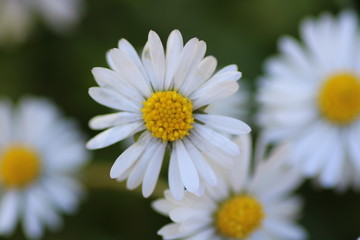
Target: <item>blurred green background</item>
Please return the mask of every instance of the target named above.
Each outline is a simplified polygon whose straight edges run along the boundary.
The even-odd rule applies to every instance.
[[[64,36],[57,35],[40,22],[35,28],[27,42],[17,47],[0,49],[0,96],[7,96],[15,101],[24,95],[44,96],[53,100],[63,111],[65,115],[76,119],[88,138],[98,133],[88,129],[87,122],[93,116],[111,111],[95,102],[87,94],[88,88],[96,85],[90,71],[95,66],[107,67],[105,56],[106,51],[117,46],[117,41],[121,38],[126,38],[140,51],[145,43],[149,30],[155,30],[165,42],[172,29],[180,29],[185,42],[194,37],[204,40],[208,45],[207,55],[213,55],[218,59],[219,67],[234,63],[238,65],[243,77],[253,91],[255,90],[255,80],[262,72],[263,60],[276,53],[277,39],[284,34],[298,36],[298,26],[301,19],[308,16],[316,16],[325,11],[337,13],[342,9],[351,8],[359,12],[360,5],[357,1],[331,0],[194,0],[87,0],[84,16],[75,31]],[[122,185],[109,179],[109,171],[113,162],[124,148],[120,143],[110,147],[93,152],[93,160],[85,170],[83,180],[88,189],[88,194],[76,215],[64,217],[65,227],[59,232],[46,232],[44,239],[63,239],[112,240],[119,239],[161,239],[156,233],[159,228],[170,221],[151,210],[150,203],[155,198],[145,199],[137,192],[131,192],[123,189]],[[341,195],[329,190],[316,189],[312,184],[307,182],[297,191],[304,198],[304,210],[299,221],[309,232],[309,240],[333,240],[356,239],[360,234],[360,193],[349,191]],[[21,231],[8,239],[24,239]],[[254,130],[256,137],[256,126],[250,122]]]

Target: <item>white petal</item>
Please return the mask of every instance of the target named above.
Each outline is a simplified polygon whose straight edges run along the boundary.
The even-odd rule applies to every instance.
[[[41,182],[44,188],[45,193],[38,193],[41,191],[37,190],[38,198],[42,196],[48,200],[50,200],[53,205],[65,212],[69,213],[73,213],[76,209],[79,201],[83,192],[78,182],[68,177],[60,177],[56,178],[50,177]],[[40,205],[39,209],[40,208],[45,208]],[[33,200],[38,202],[41,200]]]
[[[233,94],[238,90],[239,86],[237,82],[233,81],[227,81],[219,84],[204,88],[200,86],[198,91],[194,92],[194,95],[191,96],[191,99],[195,99],[193,101],[193,105],[194,109],[197,109],[207,105],[218,100],[229,96]]]
[[[248,240],[275,240],[275,239],[270,237],[268,232],[262,229],[259,229],[250,235]]]
[[[176,147],[176,151],[178,162],[178,166],[180,171],[180,175],[183,183],[187,190],[193,193],[197,192],[199,188],[199,178],[198,173],[194,165],[193,161],[189,155],[182,141],[181,140],[175,142]]]
[[[286,37],[281,39],[280,44],[280,48],[282,52],[286,55],[290,57],[289,59],[300,71],[305,72],[310,72],[312,71],[312,67],[309,61],[309,56],[305,55],[306,52],[301,47],[296,41],[295,39],[288,37]]]
[[[236,156],[240,154],[240,151],[237,145],[226,137],[209,128],[206,126],[197,123],[193,125],[194,129],[194,133],[195,132],[200,135],[202,139],[206,139],[209,143],[214,145],[219,148],[224,152],[232,156]]]
[[[329,161],[333,152],[328,150],[331,149],[337,144],[339,144],[338,141],[338,136],[337,131],[333,131],[336,129],[326,129],[330,131],[326,132],[323,132],[320,136],[320,133],[317,139],[317,141],[321,142],[321,144],[314,149],[313,149],[312,153],[308,155],[304,160],[303,158],[302,169],[303,173],[307,176],[312,177],[314,176],[323,170],[325,166]]]
[[[179,89],[180,89],[186,78],[189,72],[193,68],[201,61],[201,59],[205,53],[206,49],[206,47],[205,43],[195,38],[193,38],[187,42],[182,50],[180,58],[178,63],[178,67],[176,71],[175,70],[174,81],[174,88]]]
[[[168,175],[169,187],[171,192],[173,196],[176,200],[180,200],[183,198],[184,192],[184,187],[181,178],[180,171],[178,166],[178,162],[176,150],[176,146],[174,143],[171,153],[170,161],[169,166]]]
[[[151,140],[146,149],[141,156],[136,164],[131,171],[126,184],[127,188],[131,190],[134,189],[140,185],[143,180],[146,169],[155,151],[160,145],[160,141],[157,140],[159,139],[151,138]]]
[[[234,161],[234,156],[230,155],[227,153],[223,151],[223,149],[215,145],[210,141],[203,136],[199,134],[195,131],[194,130],[191,134],[191,138],[190,138],[193,143],[206,157],[214,162],[219,164],[221,166],[226,167],[228,168],[233,167]]]
[[[144,99],[140,92],[123,78],[116,72],[112,70],[105,68],[97,67],[92,69],[92,73],[96,81],[99,85],[100,86],[107,89],[112,89],[114,90],[121,95],[138,103],[142,103]]]
[[[141,72],[143,76],[146,76],[146,72],[144,67],[138,54],[132,45],[125,39],[120,39],[118,45],[118,47],[122,52],[127,54],[128,56],[137,67],[140,72]],[[150,83],[146,80],[146,78],[145,77],[146,82]]]
[[[197,45],[196,53],[195,51],[192,60],[191,58],[191,63],[188,63],[187,75],[186,75],[184,80],[181,86],[180,85],[179,91],[185,93],[187,96],[191,93],[187,91],[193,91],[191,90],[195,88],[195,85],[201,85],[196,83],[201,83],[208,79],[203,79],[198,71],[198,67],[200,66],[201,61],[204,57],[206,50],[206,43],[202,41],[199,41]]]
[[[97,116],[91,119],[89,123],[90,128],[91,128],[95,130],[100,130],[111,127],[119,125],[129,124],[130,123],[142,120],[142,115],[139,113],[121,112],[117,112],[119,113],[114,113],[110,114],[102,115]]]
[[[170,217],[172,221],[177,222],[187,223],[190,221],[194,221],[203,222],[200,224],[207,224],[212,222],[213,220],[211,215],[212,215],[211,211],[208,210],[210,209],[202,209],[195,207],[194,207],[189,204],[188,205],[177,207],[171,211],[170,212],[169,217]],[[198,201],[202,201],[199,197]]]
[[[181,87],[181,91],[190,95],[201,85],[206,81],[208,80],[215,70],[216,69],[217,61],[215,57],[211,56],[207,56],[201,61],[189,78],[186,83],[187,83],[185,86],[185,84]]]
[[[186,235],[179,230],[179,224],[175,223],[171,223],[166,225],[159,230],[158,233],[160,235],[165,239],[176,239],[185,237]]]
[[[265,219],[264,224],[264,228],[265,228],[272,233],[277,235],[280,238],[287,239],[300,240],[305,238],[306,236],[305,232],[299,227],[293,224],[287,222],[277,221],[274,219]]]
[[[102,132],[91,139],[90,139],[86,145],[87,149],[96,149],[103,148],[109,146],[130,136],[144,129],[143,122],[133,122],[135,123],[130,123],[126,125],[118,126],[109,129]]]
[[[117,69],[115,69],[121,77],[125,79],[130,84],[140,92],[141,92],[142,96],[150,96],[152,91],[151,90],[149,82],[147,79],[147,76],[144,76],[142,71],[138,67],[137,63],[133,59],[131,55],[130,55],[122,49],[111,49],[109,55],[113,62],[117,67]]]
[[[329,157],[328,161],[323,170],[321,174],[319,179],[323,186],[328,187],[333,187],[338,183],[340,179],[345,157],[344,154],[343,150],[341,145],[337,144],[331,148],[332,153]]]
[[[292,218],[297,215],[302,205],[302,201],[299,198],[295,197],[290,197],[292,198],[287,198],[283,200],[278,201],[271,203],[271,207],[270,204],[265,210],[266,215],[278,218],[284,219],[288,218]]]
[[[193,161],[196,168],[199,173],[199,174],[209,185],[214,186],[217,184],[217,179],[216,175],[214,171],[202,154],[199,151],[189,140],[185,139],[185,146],[190,156],[192,156]]]
[[[176,205],[169,201],[165,199],[159,199],[155,201],[151,203],[151,205],[153,209],[154,209],[160,213],[166,216],[168,215],[171,210],[175,207],[176,207]]]
[[[141,103],[137,103],[126,98],[113,90],[97,87],[93,87],[89,89],[89,95],[97,102],[103,105],[114,109],[131,112],[138,113],[142,107]]]
[[[293,165],[297,164],[301,164],[302,161],[308,154],[321,140],[327,133],[328,127],[327,125],[320,121],[319,121],[312,123],[312,125],[309,125],[305,132],[301,133],[292,145],[293,149],[292,150],[290,161]]]
[[[195,114],[195,119],[199,120],[204,123],[208,126],[216,130],[218,130],[222,132],[237,135],[246,134],[250,132],[251,130],[249,126],[243,122],[237,119],[229,117],[219,115],[207,114]]]
[[[143,134],[139,139],[139,140],[132,145],[127,149],[117,158],[112,167],[110,173],[110,177],[113,178],[117,178],[130,168],[136,161],[148,146],[151,139],[149,135],[147,134]]]
[[[2,197],[2,200],[0,204],[0,234],[3,235],[7,235],[11,233],[13,231],[16,224],[18,220],[20,211],[20,201],[21,196],[19,196],[18,192],[14,191],[8,191],[10,192],[5,192]]]
[[[237,65],[233,64],[231,65],[227,65],[229,66],[224,67],[217,72],[216,74],[221,74],[227,72],[239,71],[238,70],[238,69]]]
[[[239,192],[244,188],[247,183],[250,171],[251,159],[251,139],[250,135],[245,134],[235,138],[234,141],[238,146],[241,152],[240,156],[238,157],[237,158],[234,166],[232,171],[229,171],[229,176],[231,180],[230,182],[232,186],[234,192]]]
[[[222,72],[219,72],[202,84],[200,88],[196,91],[194,93],[192,96],[195,98],[201,97],[203,92],[205,91],[209,91],[209,89],[213,89],[219,86],[228,81],[235,82],[240,79],[241,75],[242,75],[240,72],[236,71],[226,71]]]
[[[40,217],[37,212],[36,210],[37,208],[36,203],[37,205],[36,201],[29,199],[29,196],[26,197],[26,203],[25,201],[26,207],[24,208],[23,219],[23,224],[24,231],[27,237],[31,239],[37,239],[41,237],[43,233],[43,228]]]
[[[152,158],[151,158],[145,173],[142,188],[143,196],[146,198],[151,195],[155,188],[156,183],[158,179],[161,167],[162,164],[167,143],[162,143],[156,150],[153,154]]]
[[[177,68],[179,59],[180,59],[180,55],[183,48],[183,40],[181,34],[178,30],[173,30],[175,31],[172,31],[168,38],[167,42],[166,53],[166,76],[164,84],[164,89],[168,89],[171,87],[175,72]]]
[[[360,171],[360,148],[358,143],[359,143],[360,124],[359,123],[356,127],[352,128],[351,127],[347,133],[347,139],[346,137],[347,142],[346,146],[348,147],[349,155],[350,155],[350,159],[353,163],[357,170]]]
[[[163,46],[159,37],[154,31],[150,31],[148,37],[148,43],[149,48],[148,49],[144,49],[144,56],[148,58],[149,62],[151,63],[152,71],[154,72],[156,84],[153,84],[156,90],[162,90],[164,85],[165,77],[165,59],[164,50]],[[146,51],[150,51],[147,55]]]
[[[216,234],[213,232],[215,232],[214,228],[210,228],[203,230],[200,232],[192,236],[187,238],[187,240],[210,240],[213,235]]]
[[[16,118],[18,121],[17,123],[16,121],[17,127],[12,130],[12,134],[15,135],[16,141],[26,142],[31,146],[38,146],[43,144],[50,140],[48,133],[52,128],[56,127],[54,123],[59,119],[59,114],[57,110],[51,102],[45,99],[39,99],[30,97],[26,97],[21,99],[18,109]]]
[[[180,225],[179,229],[182,233],[187,235],[191,235],[197,232],[206,227],[210,223],[207,221],[199,221],[196,219],[192,220],[189,220],[186,222]]]

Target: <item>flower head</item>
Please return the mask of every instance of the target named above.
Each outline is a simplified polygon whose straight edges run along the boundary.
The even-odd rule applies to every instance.
[[[347,176],[345,182],[342,176],[346,175],[356,176],[360,171],[360,149],[358,143],[360,139],[360,67],[359,63],[360,57],[359,29],[357,17],[352,12],[344,11],[337,18],[325,13],[318,20],[306,19],[301,26],[301,36],[304,43],[300,43],[289,37],[283,38],[280,42],[280,55],[267,61],[266,72],[260,83],[259,99],[261,106],[261,112],[259,116],[259,122],[264,127],[265,137],[268,141],[280,142],[291,140],[292,146],[289,162],[301,170],[304,175],[317,178],[323,186],[328,187],[338,186],[342,188],[355,182],[355,176],[352,180]]]
[[[187,192],[182,200],[177,200],[165,190],[165,198],[157,200],[153,203],[154,209],[165,215],[170,217],[173,222],[160,229],[158,233],[165,239],[190,239],[209,240],[222,239],[226,240],[235,239],[263,240],[272,239],[304,239],[305,235],[304,231],[293,222],[297,215],[301,205],[299,199],[289,195],[301,181],[301,177],[296,170],[287,168],[284,164],[284,159],[286,147],[282,146],[273,153],[268,160],[260,162],[251,174],[250,154],[251,150],[249,137],[245,135],[236,139],[237,144],[243,148],[243,156],[238,158],[234,167],[229,171],[220,170],[218,187],[207,187],[204,196],[197,196]]]
[[[72,122],[62,119],[55,107],[47,101],[31,98],[22,99],[17,109],[12,109],[11,104],[4,100],[0,101],[0,158],[0,235],[9,235],[16,226],[17,222],[22,222],[25,234],[30,238],[40,238],[46,225],[51,228],[58,228],[62,223],[58,212],[72,213],[76,208],[83,190],[74,176],[87,159],[87,153],[80,137]]]
[[[200,194],[204,191],[204,183],[216,186],[216,175],[209,163],[206,156],[212,161],[221,162],[223,166],[232,164],[233,157],[240,154],[238,146],[222,134],[246,134],[251,130],[245,123],[229,117],[207,114],[202,111],[206,106],[217,100],[231,95],[237,91],[238,87],[237,81],[242,75],[233,64],[214,74],[216,66],[216,60],[213,56],[204,57],[206,49],[206,43],[193,38],[184,45],[182,37],[179,31],[175,30],[169,36],[165,51],[158,35],[151,30],[148,39],[140,58],[132,46],[124,39],[120,39],[118,48],[110,50],[106,56],[111,69],[101,68],[93,68],[93,74],[100,87],[92,87],[89,92],[91,97],[101,104],[117,110],[118,112],[93,118],[90,122],[90,127],[94,129],[102,129],[109,128],[89,141],[87,147],[91,149],[103,148],[138,133],[140,134],[139,139],[119,156],[111,169],[110,176],[121,180],[128,179],[127,186],[131,190],[143,183],[142,190],[145,197],[149,196],[153,191],[157,181],[166,149],[170,151],[169,173],[168,173],[170,189],[176,198],[182,198],[184,187],[191,192]],[[220,161],[219,156],[223,156]]]

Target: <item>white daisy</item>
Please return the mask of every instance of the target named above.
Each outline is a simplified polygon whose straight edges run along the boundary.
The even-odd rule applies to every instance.
[[[154,209],[165,215],[169,216],[173,222],[160,229],[158,233],[165,239],[212,240],[232,240],[236,239],[263,240],[281,239],[286,240],[305,239],[305,232],[293,222],[296,217],[300,208],[300,200],[289,193],[301,182],[300,175],[294,170],[287,169],[284,164],[284,147],[279,148],[267,161],[260,162],[255,169],[254,173],[250,173],[250,159],[251,149],[249,136],[243,136],[235,141],[243,150],[243,154],[238,158],[235,166],[229,171],[222,171],[218,186],[206,189],[205,195],[197,196],[187,192],[182,200],[176,200],[165,190],[165,198],[153,202]]]
[[[237,80],[242,76],[235,65],[228,66],[213,75],[217,63],[215,58],[211,56],[204,57],[206,49],[206,43],[193,38],[183,46],[183,40],[179,31],[175,30],[169,36],[165,53],[159,36],[151,30],[140,59],[133,47],[124,39],[120,39],[118,47],[109,51],[107,57],[111,70],[104,68],[93,68],[93,74],[100,87],[92,87],[89,92],[91,97],[101,104],[118,110],[119,112],[93,118],[90,122],[90,127],[94,129],[101,129],[110,128],[90,140],[86,146],[90,149],[103,148],[138,133],[139,139],[118,157],[111,170],[110,176],[119,180],[127,179],[127,187],[132,190],[142,184],[143,196],[148,197],[153,191],[157,181],[166,149],[170,149],[170,158],[168,178],[171,191],[177,199],[182,197],[184,187],[193,193],[201,194],[204,188],[204,183],[216,186],[216,177],[215,173],[204,157],[209,156],[212,161],[221,162],[222,165],[231,165],[234,156],[240,155],[237,145],[217,131],[230,134],[244,134],[249,132],[250,128],[244,123],[239,120],[218,115],[203,114],[202,109],[216,100],[232,95],[238,88]]]
[[[356,170],[357,174],[349,173],[354,176],[359,175],[360,168],[360,43],[358,22],[354,13],[345,11],[337,19],[325,13],[318,20],[306,19],[301,26],[301,34],[304,44],[299,43],[291,37],[286,37],[281,40],[279,45],[281,53],[278,57],[273,58],[268,61],[266,67],[266,73],[260,83],[259,98],[261,106],[260,123],[264,128],[264,135],[267,141],[277,142],[291,140],[292,148],[290,163],[302,170],[305,175],[310,177],[317,176],[321,184],[326,187],[332,187],[338,185],[349,185],[355,179],[343,181],[342,176],[347,175],[348,171]]]
[[[61,219],[58,212],[72,213],[76,209],[83,190],[74,176],[87,158],[87,152],[79,135],[72,122],[62,119],[55,107],[45,100],[27,98],[20,101],[18,109],[13,109],[9,101],[0,100],[0,223],[0,235],[10,235],[14,230],[18,222],[21,222],[26,236],[33,239],[41,237],[45,227],[55,229],[61,226]]]
[[[36,15],[41,17],[45,22],[48,25],[57,32],[64,32],[72,28],[79,20],[82,14],[83,4],[82,0],[0,0],[0,44],[6,43],[11,44],[23,42],[26,38],[32,27],[33,23],[36,19]]]

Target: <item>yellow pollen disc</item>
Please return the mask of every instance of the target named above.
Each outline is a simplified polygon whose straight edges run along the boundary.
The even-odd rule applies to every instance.
[[[255,230],[260,226],[264,217],[263,209],[261,204],[254,198],[250,196],[246,195],[238,195],[229,199],[220,207],[215,216],[215,220],[218,232],[224,236],[230,238],[237,238],[241,239],[246,238]]]
[[[320,111],[327,120],[334,123],[342,125],[348,124],[350,123],[360,116],[360,80],[355,75],[347,73],[338,74],[331,77],[326,81],[320,91],[318,99],[318,104]]]
[[[23,187],[35,180],[39,176],[40,172],[40,162],[37,153],[30,149],[22,146],[12,146],[6,149],[0,156],[0,179],[3,185],[7,187],[13,187],[18,188]]]
[[[194,120],[192,113],[193,105],[192,107],[192,102],[175,91],[161,91],[152,94],[144,103],[144,107],[140,110],[143,112],[143,118],[145,122],[147,129],[152,132],[152,136],[162,139],[164,141],[174,141],[180,139],[189,134],[190,129],[192,128],[192,124]]]

